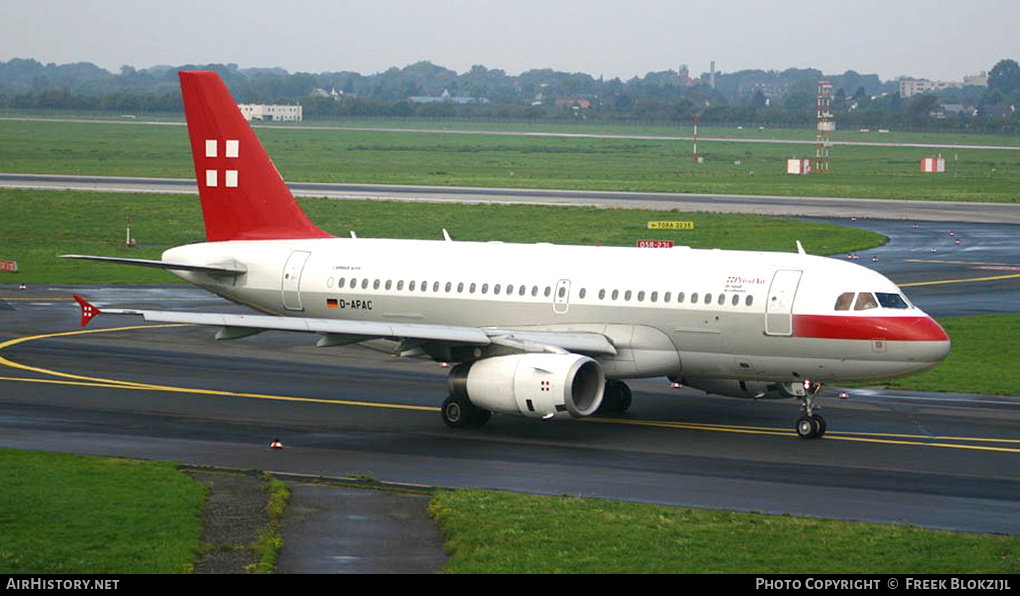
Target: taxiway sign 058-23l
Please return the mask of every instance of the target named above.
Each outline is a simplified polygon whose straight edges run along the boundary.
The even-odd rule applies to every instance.
[[[208,71],[179,73],[207,241],[166,250],[159,261],[73,255],[64,256],[159,267],[224,298],[259,310],[259,315],[216,314],[124,309],[99,310],[81,298],[83,326],[97,313],[141,315],[148,321],[218,325],[217,339],[233,339],[272,329],[320,334],[319,346],[334,346],[374,339],[391,340],[394,353],[453,363],[441,417],[452,427],[479,426],[495,412],[542,419],[584,417],[600,412],[626,410],[631,398],[624,379],[663,376],[710,393],[749,398],[798,398],[803,407],[795,430],[804,439],[823,436],[827,423],[815,412],[814,397],[823,382],[871,381],[913,374],[933,367],[946,357],[951,342],[941,327],[913,305],[889,279],[864,267],[798,251],[785,253],[690,249],[686,247],[659,249],[478,242],[407,240],[332,237],[306,218],[218,76]]]

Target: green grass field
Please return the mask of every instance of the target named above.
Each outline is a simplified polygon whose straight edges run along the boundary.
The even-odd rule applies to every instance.
[[[460,135],[403,131],[383,132],[315,128],[265,127],[256,131],[284,178],[291,182],[306,181],[634,191],[639,192],[672,192],[1016,202],[1020,185],[1020,150],[939,149],[841,146],[832,150],[832,171],[829,175],[793,176],[785,175],[786,158],[814,156],[813,145],[702,142],[698,148],[706,163],[692,164],[690,142],[658,139],[607,139],[493,135]],[[3,171],[66,174],[117,175],[188,178],[193,176],[186,131],[184,126],[0,120],[0,163]],[[947,173],[936,175],[920,173],[920,159],[938,152],[947,159]]]
[[[945,361],[936,368],[912,377],[891,381],[882,385],[895,388],[922,391],[941,391],[1003,395],[1020,395],[1020,341],[1020,315],[987,315],[985,316],[951,317],[938,320],[952,340],[952,347]]]
[[[637,239],[665,239],[700,248],[794,251],[799,239],[810,253],[833,254],[880,244],[884,238],[868,231],[827,224],[762,217],[593,208],[508,205],[473,205],[304,199],[299,202],[312,221],[337,236],[348,236],[352,229],[361,237],[441,239],[444,227],[457,240],[560,243],[565,244],[634,246]],[[0,258],[17,260],[20,273],[0,276],[0,283],[61,284],[119,283],[171,283],[179,279],[161,270],[60,259],[59,254],[88,254],[158,259],[166,248],[205,240],[197,196],[46,191],[0,189]],[[696,222],[694,231],[648,231],[646,222],[675,219]],[[125,217],[131,215],[132,234],[140,246],[124,249]]]
[[[0,574],[68,574],[181,573],[190,572],[200,550],[201,510],[205,497],[204,488],[169,464],[30,452],[0,449],[0,482],[3,492],[0,505]]]
[[[888,526],[759,514],[690,509],[567,497],[549,497],[480,490],[438,491],[431,506],[447,537],[447,548],[451,556],[443,571],[453,573],[617,573],[842,574],[1017,573],[1020,569],[1020,538],[926,530],[903,526]]]

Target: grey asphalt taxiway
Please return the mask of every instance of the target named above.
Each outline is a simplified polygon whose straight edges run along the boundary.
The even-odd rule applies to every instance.
[[[235,468],[253,468],[314,477],[362,477],[411,486],[479,487],[922,526],[1020,535],[1020,398],[855,389],[843,400],[831,389],[822,403],[830,430],[823,440],[805,441],[794,436],[796,402],[735,400],[670,388],[664,380],[634,381],[634,406],[625,415],[551,424],[498,415],[483,429],[459,431],[444,427],[437,410],[445,391],[445,369],[421,360],[399,359],[361,346],[315,349],[312,335],[270,333],[231,342],[215,342],[208,328],[154,326],[132,327],[133,321],[95,319],[85,334],[78,329],[78,310],[68,296],[77,291],[98,304],[165,309],[219,311],[238,308],[196,289],[175,286],[141,287],[0,288],[0,446],[167,460]],[[840,222],[870,228],[891,237],[884,247],[845,256],[884,273],[903,286],[913,303],[936,316],[1020,311],[1020,236],[1015,225],[924,220],[916,218],[850,220],[838,213]],[[284,442],[284,450],[267,449],[274,438]]]

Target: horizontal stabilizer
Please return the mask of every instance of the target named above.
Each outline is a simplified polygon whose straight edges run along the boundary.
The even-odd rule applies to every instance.
[[[155,260],[125,258],[69,254],[71,255],[60,255],[61,258],[84,260],[158,268],[170,270],[189,271],[225,275],[238,275],[246,273],[246,267],[233,261],[229,264],[207,265],[196,265]]]

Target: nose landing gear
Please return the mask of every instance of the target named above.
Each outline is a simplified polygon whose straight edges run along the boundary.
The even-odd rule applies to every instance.
[[[805,439],[821,438],[825,434],[827,427],[825,419],[820,415],[815,413],[814,398],[821,389],[821,383],[808,381],[803,381],[803,391],[798,391],[796,397],[802,402],[802,415],[798,420],[795,427],[798,437]]]

